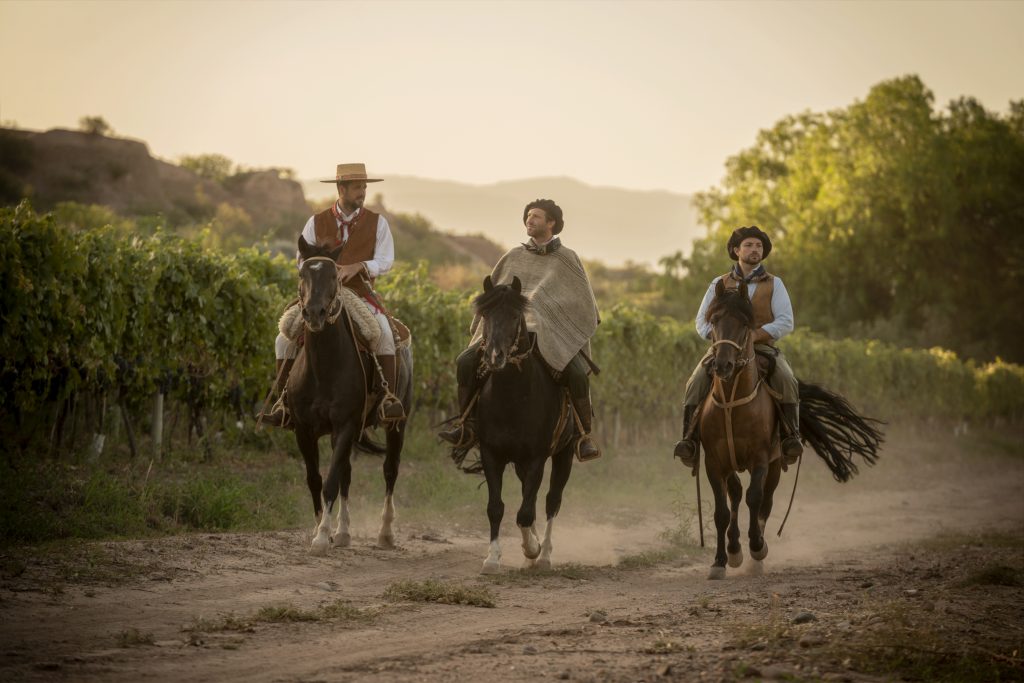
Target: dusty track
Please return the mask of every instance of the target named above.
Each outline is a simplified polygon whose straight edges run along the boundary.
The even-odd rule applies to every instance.
[[[508,573],[495,579],[477,576],[486,548],[482,490],[480,518],[464,533],[398,527],[398,550],[374,549],[371,510],[354,511],[363,525],[351,548],[333,550],[323,559],[304,554],[308,531],[184,536],[157,540],[73,545],[66,552],[23,550],[6,553],[0,603],[0,680],[140,680],[403,680],[731,680],[744,677],[856,680],[889,679],[877,665],[879,642],[889,647],[905,633],[939,666],[954,666],[943,656],[973,657],[998,667],[1004,677],[1024,678],[1019,655],[1024,638],[1024,587],[971,583],[980,570],[998,566],[1024,577],[1024,459],[990,455],[969,464],[949,458],[914,464],[889,451],[879,467],[846,486],[809,478],[781,540],[774,537],[792,480],[784,477],[763,578],[734,571],[721,583],[704,580],[711,553],[627,569],[613,566],[617,558],[657,546],[656,533],[671,522],[666,518],[629,530],[594,524],[568,510],[556,527],[554,560],[564,568],[540,575],[517,572],[521,557],[513,519],[505,519],[503,550]],[[392,582],[427,578],[492,590],[497,608],[386,601],[381,594]],[[250,621],[224,631],[209,627],[232,614],[242,623],[264,607],[285,605],[310,612],[341,600],[362,611],[363,619],[337,617],[297,623]],[[801,611],[813,615],[808,623],[792,623]],[[207,627],[188,632],[202,618]]]

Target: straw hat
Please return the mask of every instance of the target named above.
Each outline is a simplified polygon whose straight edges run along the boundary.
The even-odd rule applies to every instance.
[[[372,179],[367,177],[365,166],[363,163],[348,163],[337,165],[335,178],[320,180],[320,182],[327,183],[339,183],[353,181],[363,181],[369,183],[382,181],[382,179]]]

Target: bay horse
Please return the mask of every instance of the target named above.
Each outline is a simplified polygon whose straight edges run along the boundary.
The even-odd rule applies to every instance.
[[[476,406],[480,459],[488,490],[487,516],[490,524],[490,545],[481,573],[492,574],[501,572],[501,550],[498,538],[504,509],[501,493],[504,470],[511,463],[522,486],[522,501],[515,520],[521,533],[525,567],[549,570],[551,563],[553,521],[561,506],[563,491],[571,473],[573,453],[573,443],[564,390],[555,380],[536,350],[533,335],[528,331],[525,318],[528,300],[521,292],[521,281],[515,276],[510,284],[495,285],[488,275],[484,281],[484,291],[472,304],[482,326],[481,363],[489,375],[481,387]],[[548,458],[552,461],[549,487],[545,504],[547,523],[542,542],[538,538],[535,526],[537,498]]]
[[[305,327],[304,342],[288,378],[285,400],[293,422],[297,443],[305,462],[306,477],[317,521],[310,549],[311,554],[325,554],[329,546],[344,547],[350,544],[349,496],[351,480],[351,448],[362,431],[364,404],[377,373],[373,355],[360,351],[354,338],[351,319],[345,312],[336,261],[343,247],[331,250],[308,244],[300,235],[299,252],[303,260],[299,273],[299,304]],[[385,498],[377,544],[382,547],[394,547],[393,523],[395,516],[393,498],[404,440],[405,421],[387,427],[383,467]],[[397,388],[392,389],[408,410],[412,397],[412,356],[409,347],[403,347]],[[329,434],[331,438],[332,456],[326,480],[322,478],[319,467],[319,438]],[[340,493],[340,501],[336,523],[332,529],[332,513]]]
[[[746,495],[749,517],[748,539],[754,574],[763,571],[762,561],[768,553],[764,530],[773,506],[773,497],[781,476],[782,464],[777,409],[769,388],[759,372],[753,341],[753,311],[745,282],[734,290],[727,289],[720,280],[716,286],[715,297],[707,311],[707,320],[712,326],[713,378],[711,391],[700,412],[700,437],[706,456],[706,471],[714,496],[717,549],[708,579],[724,579],[727,564],[734,568],[741,566],[743,560],[738,519],[743,490],[737,472],[750,471],[750,480]],[[875,425],[878,421],[858,414],[844,398],[820,386],[799,381],[802,437],[824,461],[838,481],[844,482],[858,472],[851,455],[860,454],[869,465],[876,461],[882,437]]]

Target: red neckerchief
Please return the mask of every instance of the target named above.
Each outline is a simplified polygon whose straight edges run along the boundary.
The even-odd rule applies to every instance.
[[[334,203],[331,208],[332,215],[339,224],[337,243],[345,243],[350,235],[352,226],[358,221],[362,214],[363,208],[359,207],[350,220],[345,220],[338,206],[338,202]]]

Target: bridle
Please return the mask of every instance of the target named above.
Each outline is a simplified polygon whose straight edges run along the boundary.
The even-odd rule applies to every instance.
[[[524,317],[523,319],[522,315],[517,323],[514,340],[507,353],[506,364],[514,365],[517,369],[521,370],[521,363],[533,352],[535,344],[535,338],[530,338],[530,345],[524,350],[519,353],[519,346],[522,338]],[[481,360],[481,369],[490,372],[498,371],[491,364],[489,358],[489,354],[483,352]],[[485,349],[487,345],[486,337],[481,337],[481,349]]]
[[[721,345],[729,345],[735,347],[739,354],[743,352],[750,336],[750,329],[746,327],[742,340],[742,344],[730,339],[714,340],[711,346],[712,350]],[[755,357],[753,351],[749,357],[737,359],[734,363],[736,368],[745,368]],[[712,332],[713,337],[714,339],[714,332]]]
[[[344,309],[343,298],[342,285],[339,283],[336,289],[335,295],[328,309],[326,324],[333,325],[338,319]],[[315,256],[304,260],[303,266],[313,261],[325,261],[331,263],[335,270],[337,276],[337,264],[334,259],[323,256]],[[298,305],[305,321],[305,308],[302,295],[301,285],[300,284]]]

